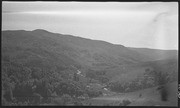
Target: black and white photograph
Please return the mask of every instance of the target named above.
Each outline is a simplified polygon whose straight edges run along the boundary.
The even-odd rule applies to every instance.
[[[2,1],[2,9],[1,49],[1,105],[4,106],[169,106],[178,107],[178,14],[178,2],[100,2],[59,1]]]

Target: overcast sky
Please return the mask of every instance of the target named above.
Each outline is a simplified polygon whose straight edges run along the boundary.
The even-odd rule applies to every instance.
[[[2,2],[2,30],[25,30],[44,29],[53,32],[64,34],[69,34],[86,38],[94,39],[99,40],[103,40],[115,44],[120,44],[129,47],[138,47],[160,49],[178,49],[178,2],[115,2],[23,2],[9,2],[5,1],[7,2]]]

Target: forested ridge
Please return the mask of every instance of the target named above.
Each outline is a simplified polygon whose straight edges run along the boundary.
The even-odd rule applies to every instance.
[[[1,59],[2,91],[2,105],[68,105],[83,105],[83,100],[101,96],[105,94],[118,93],[126,93],[135,91],[177,81],[177,75],[178,71],[177,66],[177,51],[160,51],[160,54],[166,53],[167,56],[163,57],[163,60],[158,60],[162,58],[153,58],[158,51],[152,55],[147,54],[149,51],[143,53],[139,50],[128,48],[122,45],[116,45],[102,41],[86,39],[84,38],[48,32],[48,31],[38,29],[33,31],[26,31],[22,30],[12,31],[2,31],[2,45],[1,50],[2,54]],[[170,57],[167,53],[171,53]],[[105,92],[104,88],[108,89]]]

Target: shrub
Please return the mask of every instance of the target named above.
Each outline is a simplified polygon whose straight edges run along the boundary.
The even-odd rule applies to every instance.
[[[122,103],[123,106],[126,106],[132,102],[128,100],[123,100]]]
[[[63,104],[64,105],[65,105],[69,102],[72,102],[72,99],[70,95],[66,94],[65,94],[61,97]]]
[[[88,92],[87,93],[89,97],[97,97],[102,95],[102,91],[95,90],[91,89],[90,89],[86,91]]]
[[[63,101],[62,98],[55,98],[52,100],[52,104],[59,105],[63,105]]]

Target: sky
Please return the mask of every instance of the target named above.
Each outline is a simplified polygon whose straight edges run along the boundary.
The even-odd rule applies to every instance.
[[[44,29],[51,32],[63,34],[68,34],[85,38],[107,41],[113,44],[118,44],[123,45],[127,47],[148,48],[169,50],[172,49],[178,50],[178,2],[39,2],[41,1],[33,2],[14,2],[2,1],[2,30],[27,30]]]

